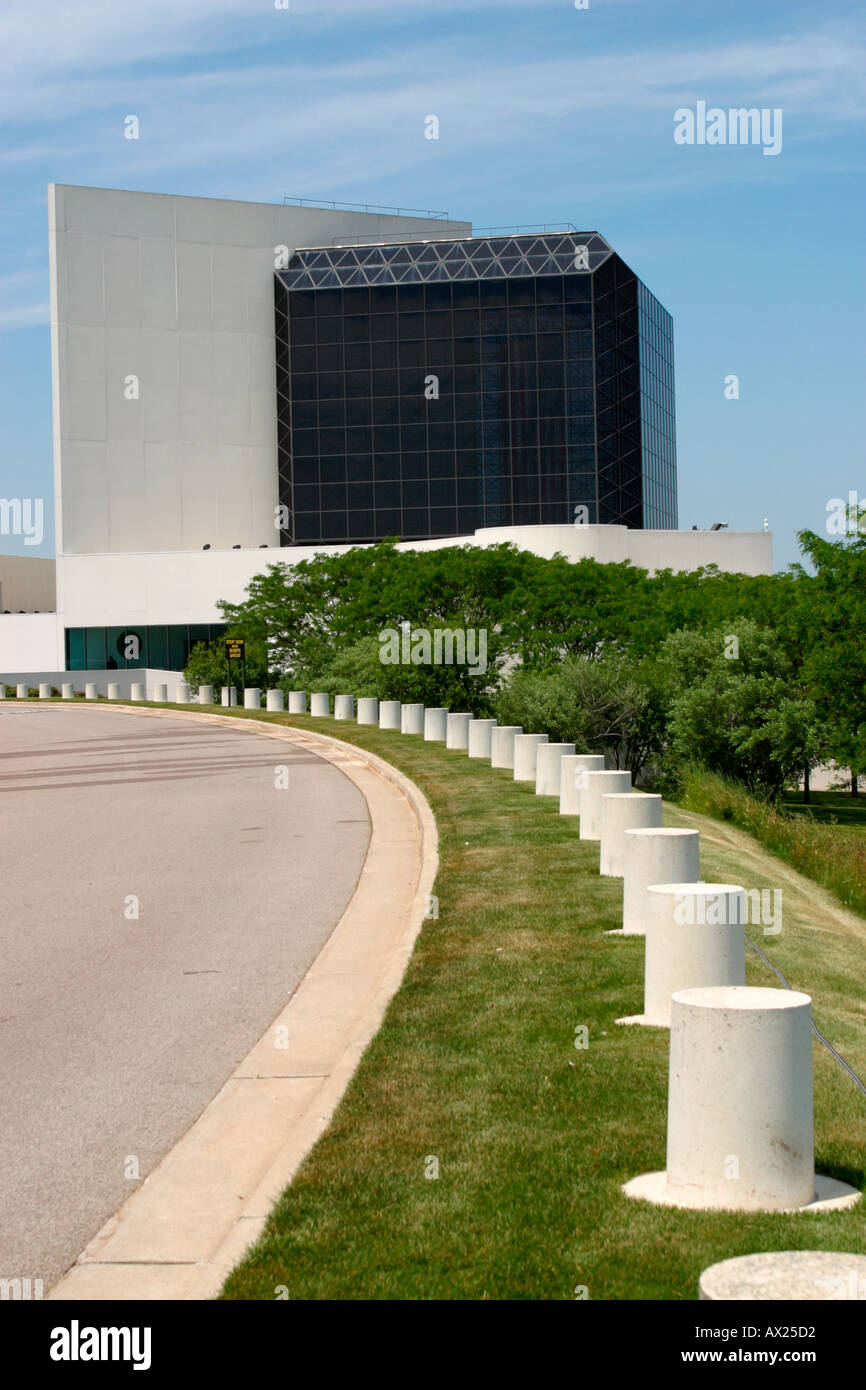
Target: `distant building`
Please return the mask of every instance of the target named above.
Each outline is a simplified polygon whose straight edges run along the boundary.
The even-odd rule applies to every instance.
[[[367,542],[395,535],[410,539],[472,534],[479,527],[570,523],[579,507],[586,522],[677,529],[673,332],[671,317],[597,232],[575,232],[553,235],[443,238],[298,250],[277,278],[277,369],[280,496],[288,516],[283,543]]]
[[[510,541],[539,554],[590,555],[654,568],[692,569],[707,563],[748,573],[772,572],[769,533],[679,532],[677,522],[672,325],[668,314],[598,233],[570,231],[473,237],[471,225],[434,213],[263,204],[53,185],[49,188],[56,570],[56,614],[0,615],[0,674],[72,669],[181,669],[194,643],[220,635],[219,599],[240,601],[250,578],[267,566],[390,535],[422,548]]]

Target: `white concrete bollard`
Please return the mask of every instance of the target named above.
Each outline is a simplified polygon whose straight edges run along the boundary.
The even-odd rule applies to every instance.
[[[182,682],[177,684],[175,694],[175,703],[182,704],[186,704],[190,703],[190,689],[188,683]]]
[[[260,688],[244,688],[244,709],[261,710],[261,693]]]
[[[306,714],[307,710],[307,693],[303,691],[289,691],[289,707],[288,712],[291,714]]]
[[[166,684],[156,684],[154,692],[154,701],[163,703],[167,702],[168,697],[167,686]]]
[[[738,885],[695,883],[652,885],[647,889],[649,909],[647,923],[644,980],[644,1013],[618,1022],[639,1023],[657,1027],[669,1027],[671,1019],[671,997],[679,990],[720,986],[741,986],[745,984],[745,944],[743,926],[745,914],[745,892]]]
[[[29,688],[26,683],[18,683],[16,686],[16,698],[21,699],[28,699]]]
[[[378,709],[379,703],[377,697],[359,697],[357,701],[357,723],[360,725],[378,725]]]
[[[132,701],[146,701],[147,697],[145,683],[137,682],[131,684],[131,692],[130,697]]]
[[[697,830],[660,827],[654,828],[626,830],[624,837],[623,864],[623,935],[635,934],[645,935],[648,910],[647,891],[650,885],[673,883],[697,883],[700,878],[699,853],[699,834]]]
[[[85,700],[98,700],[99,696],[98,687],[97,683],[86,683],[85,688]]]
[[[559,797],[561,785],[561,765],[563,758],[574,754],[574,743],[547,743],[538,748],[536,770],[536,795]]]
[[[602,797],[600,856],[600,872],[601,876],[624,877],[624,867],[625,831],[638,828],[660,828],[662,821],[662,796],[632,791],[633,792],[606,794]]]
[[[448,710],[444,708],[425,708],[424,725],[424,741],[445,741],[447,736],[447,722]]]
[[[631,774],[626,771],[585,771],[579,768],[575,774],[581,784],[580,789],[580,818],[579,839],[601,841],[601,822],[602,798],[605,794],[626,793],[631,790]]]
[[[224,707],[235,707],[237,704],[237,687],[221,687],[221,705]]]
[[[206,684],[198,686],[198,703],[201,705],[210,705],[214,704],[214,687],[210,684]]]
[[[311,694],[310,699],[310,713],[311,717],[330,717],[330,695],[326,692],[316,692]]]
[[[38,695],[40,699],[51,699],[51,685],[48,683],[40,683],[38,687]]]
[[[120,691],[120,685],[117,683],[109,683],[107,687],[107,698],[110,700],[118,700],[121,698]]]
[[[536,778],[538,748],[540,744],[548,742],[549,735],[545,734],[520,734],[515,736],[514,745],[514,780],[524,782],[535,782]]]
[[[634,1178],[622,1188],[627,1196],[686,1208],[755,1211],[830,1210],[854,1205],[861,1197],[857,1188],[814,1174],[811,999],[805,994],[780,988],[721,987],[685,989],[672,996],[666,1170]]]
[[[604,755],[578,754],[564,756],[561,762],[560,797],[560,815],[580,815],[580,797],[584,779],[580,774],[590,771],[604,771]]]
[[[493,729],[491,741],[491,767],[513,770],[514,766],[514,745],[516,737],[522,734],[522,726],[497,726]]]
[[[861,1301],[866,1299],[866,1256],[834,1251],[799,1250],[753,1254],[730,1258],[710,1266],[701,1273],[699,1284],[699,1301]]]
[[[269,689],[266,693],[266,710],[273,712],[283,712],[285,706],[284,695],[282,689]]]
[[[402,706],[400,701],[389,700],[380,702],[379,709],[379,730],[401,730],[401,712]]]
[[[466,751],[468,747],[468,731],[473,717],[471,713],[459,712],[448,712],[446,726],[446,748],[458,751]]]
[[[7,696],[5,683],[0,682],[0,700],[5,700]]]
[[[401,732],[405,735],[423,736],[424,728],[424,704],[416,703],[404,704],[401,710]]]
[[[61,686],[61,695],[63,699],[74,700],[75,697],[74,684],[70,683],[63,683]]]
[[[469,758],[484,759],[490,759],[492,752],[492,740],[493,732],[497,725],[496,719],[490,718],[481,718],[471,720],[469,727],[467,751]]]
[[[334,698],[334,716],[335,720],[353,720],[355,716],[355,703],[353,695],[337,694]]]

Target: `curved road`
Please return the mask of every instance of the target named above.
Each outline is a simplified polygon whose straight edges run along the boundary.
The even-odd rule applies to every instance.
[[[107,1219],[194,1121],[285,1003],[322,947],[354,891],[370,839],[366,802],[356,787],[333,766],[287,743],[222,725],[122,714],[111,709],[7,704],[0,712],[0,1278],[42,1278],[46,1294]],[[277,765],[289,768],[287,790],[274,786]]]

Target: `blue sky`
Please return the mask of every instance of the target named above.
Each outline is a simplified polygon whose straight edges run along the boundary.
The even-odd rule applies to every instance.
[[[0,497],[52,497],[46,186],[49,181],[266,201],[289,195],[443,210],[482,227],[567,221],[604,234],[675,318],[680,524],[756,529],[769,517],[778,569],[797,558],[796,530],[824,527],[828,498],[866,493],[864,454],[864,167],[866,163],[866,17],[861,0],[808,4],[795,0],[593,0],[581,11],[569,0],[291,0],[287,11],[268,0],[150,0],[146,6],[87,0],[69,8],[42,0],[5,0],[0,33]],[[755,145],[676,145],[674,111],[700,101],[718,107],[782,108],[783,150],[774,158]],[[139,116],[140,140],[124,139],[124,116]],[[727,375],[740,378],[740,399],[724,399]],[[439,140],[424,139],[424,121],[439,116]],[[40,553],[4,536],[3,550]]]

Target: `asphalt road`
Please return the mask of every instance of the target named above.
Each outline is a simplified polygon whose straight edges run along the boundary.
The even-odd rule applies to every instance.
[[[104,1222],[190,1126],[285,1003],[330,934],[355,889],[370,837],[366,803],[354,784],[328,763],[265,736],[187,721],[138,717],[106,709],[18,706],[0,704],[0,1278],[42,1278],[46,1294]],[[287,790],[275,788],[276,766],[289,768]]]

